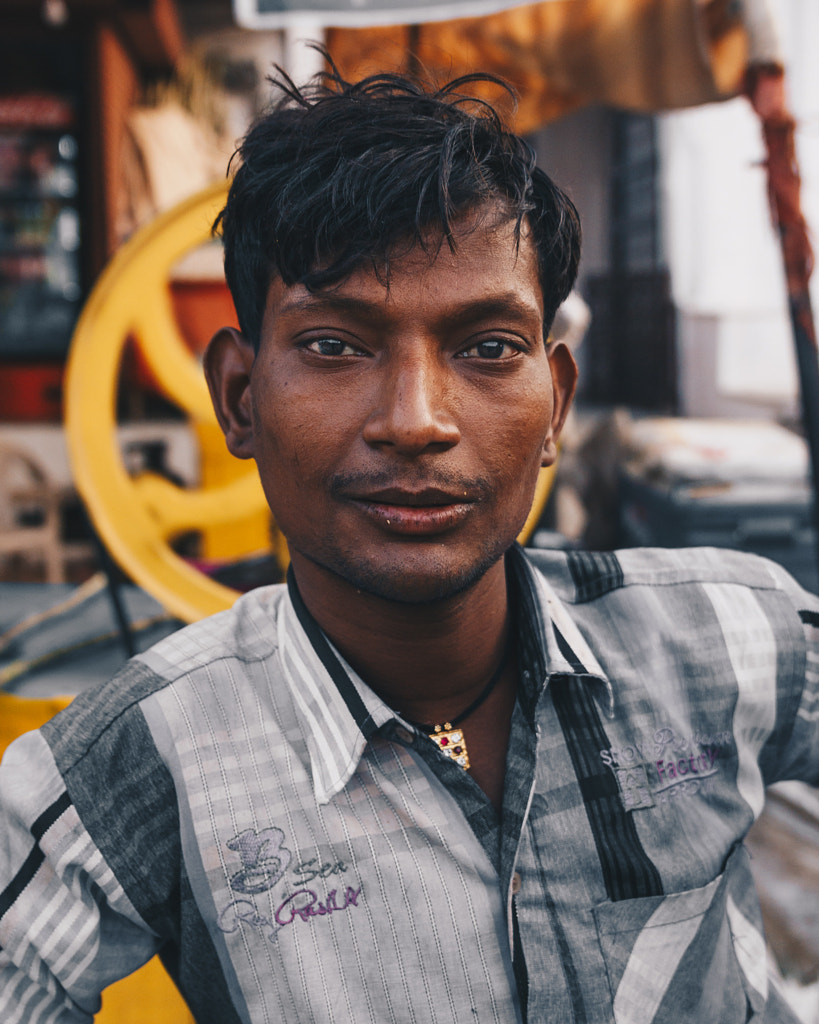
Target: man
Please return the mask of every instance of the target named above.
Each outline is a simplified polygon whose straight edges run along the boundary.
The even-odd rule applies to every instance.
[[[565,347],[547,341],[552,318],[576,275],[580,233],[574,209],[490,108],[462,99],[469,79],[436,93],[384,75],[352,86],[338,80],[286,98],[249,133],[222,221],[228,279],[243,329],[219,331],[205,358],[212,399],[232,453],[256,460],[271,509],[288,540],[293,564],[287,585],[251,591],[228,612],[187,628],[134,659],[115,680],[12,748],[0,780],[5,819],[0,910],[0,1020],[89,1021],[102,987],[159,951],[199,1022],[604,1022],[793,1020],[767,978],[758,907],[741,840],[760,809],[764,783],[789,776],[817,782],[817,676],[811,652],[819,605],[773,564],[728,552],[524,553],[515,545],[541,466],[550,464],[574,387],[575,367]]]

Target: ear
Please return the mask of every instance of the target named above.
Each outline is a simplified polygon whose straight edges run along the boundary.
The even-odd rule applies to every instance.
[[[204,354],[204,370],[216,417],[225,436],[228,449],[236,457],[245,459],[253,457],[253,406],[250,385],[251,374],[255,357],[253,346],[237,329],[225,327],[217,332],[211,340]]]
[[[577,365],[568,347],[563,342],[554,342],[549,346],[548,356],[552,379],[553,405],[551,427],[544,443],[541,466],[552,466],[557,456],[557,442],[573,399],[577,381]]]

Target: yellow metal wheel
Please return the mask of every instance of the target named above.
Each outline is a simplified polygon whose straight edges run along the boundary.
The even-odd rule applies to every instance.
[[[73,336],[66,376],[66,432],[75,482],[102,540],[121,567],[173,614],[189,622],[228,607],[238,594],[211,579],[173,552],[172,539],[186,531],[230,525],[256,512],[267,515],[265,499],[253,463],[237,463],[233,480],[214,486],[182,488],[151,472],[132,479],[124,465],[116,433],[116,401],[122,352],[131,336],[164,393],[187,414],[198,434],[218,430],[200,363],[185,344],[174,316],[169,285],[170,270],[180,257],[209,238],[211,226],[226,197],[226,185],[220,184],[177,206],[138,232],[117,252],[90,295]]]
[[[523,545],[527,544],[534,532],[543,513],[553,485],[557,462],[551,466],[541,469],[538,476],[533,503],[523,528],[517,539]]]
[[[108,550],[128,575],[177,617],[190,622],[231,606],[238,593],[215,581],[174,553],[172,539],[189,530],[226,531],[252,536],[246,555],[258,550],[258,529],[245,529],[245,523],[267,523],[269,514],[254,464],[232,459],[225,470],[225,448],[216,455],[211,440],[218,429],[199,361],[185,345],[174,316],[169,285],[170,271],[180,257],[209,238],[212,223],[225,201],[227,185],[219,184],[185,201],[140,230],[117,252],[88,299],[72,339],[66,378],[66,432],[75,483]],[[125,468],[116,435],[116,400],[122,352],[129,338],[133,338],[163,392],[188,415],[203,445],[202,487],[181,488],[151,472],[132,478]],[[528,540],[546,503],[553,476],[553,467],[540,473],[533,508],[519,539]],[[271,522],[268,545],[273,547],[280,564],[286,564],[286,544]],[[208,451],[222,469],[208,472]]]

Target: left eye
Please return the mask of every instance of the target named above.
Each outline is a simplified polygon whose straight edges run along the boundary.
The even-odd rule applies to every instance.
[[[492,360],[509,359],[519,354],[521,350],[508,341],[500,339],[488,339],[479,342],[462,351],[459,355],[464,358],[478,358]]]

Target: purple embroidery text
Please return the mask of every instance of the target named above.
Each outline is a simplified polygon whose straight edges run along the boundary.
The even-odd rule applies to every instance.
[[[697,756],[684,757],[671,762],[661,759],[656,762],[656,767],[659,778],[663,782],[674,780],[679,776],[703,774],[709,774],[714,767],[719,751],[713,748],[707,748]]]
[[[690,735],[680,734],[670,727],[661,727],[648,736],[640,736],[627,745],[600,750],[600,758],[616,777],[622,804],[629,811],[652,807],[673,798],[711,792],[720,768],[720,760],[730,755],[733,738],[729,732],[706,733],[698,731]]]
[[[281,929],[293,924],[297,918],[306,923],[312,918],[325,916],[357,906],[363,888],[347,886],[342,897],[337,896],[337,890],[330,890],[324,901],[320,901],[316,892],[308,889],[297,890],[281,903],[274,912],[272,920],[260,912],[250,900],[244,899],[235,900],[222,910],[217,920],[217,927],[226,934],[234,933],[243,922],[257,929],[269,942],[275,942]]]

